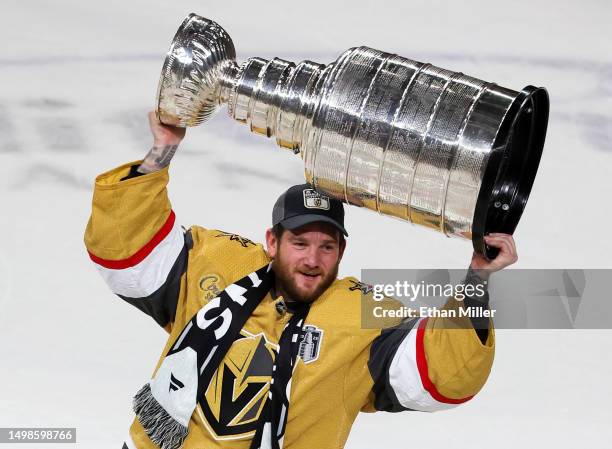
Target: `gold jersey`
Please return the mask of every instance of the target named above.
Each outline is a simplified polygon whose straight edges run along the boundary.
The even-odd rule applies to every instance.
[[[336,449],[344,446],[358,412],[415,410],[434,411],[454,407],[472,398],[483,386],[490,372],[494,353],[494,335],[492,326],[483,344],[473,328],[449,329],[448,317],[416,320],[414,326],[388,329],[364,329],[361,325],[361,301],[368,289],[356,278],[338,279],[312,304],[304,326],[305,334],[300,344],[298,359],[290,385],[290,403],[283,445],[286,449]],[[187,323],[198,310],[228,285],[267,263],[270,259],[263,246],[235,233],[194,226],[186,230],[179,226],[167,195],[168,169],[124,180],[137,160],[96,177],[91,216],[85,234],[85,244],[92,260],[110,289],[121,298],[149,315],[170,334],[156,369]],[[191,417],[184,449],[248,449],[268,394],[272,367],[281,333],[291,314],[278,304],[281,299],[268,294],[253,312],[212,378]],[[143,449],[156,448],[135,418],[123,447]],[[181,388],[180,384],[171,382],[168,388]]]

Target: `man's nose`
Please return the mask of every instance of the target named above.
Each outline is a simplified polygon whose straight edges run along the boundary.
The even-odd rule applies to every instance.
[[[305,255],[304,263],[310,268],[318,268],[320,261],[320,256],[319,251],[317,247],[313,245],[308,248]]]

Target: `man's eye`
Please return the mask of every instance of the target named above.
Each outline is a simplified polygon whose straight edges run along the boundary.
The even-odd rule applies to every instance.
[[[301,247],[305,247],[307,245],[303,242],[295,242],[295,246]]]

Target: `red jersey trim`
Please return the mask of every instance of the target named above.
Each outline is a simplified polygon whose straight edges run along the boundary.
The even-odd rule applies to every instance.
[[[173,227],[175,222],[175,213],[171,210],[167,220],[149,242],[131,256],[127,258],[119,260],[110,260],[101,258],[88,251],[90,257],[92,261],[108,269],[123,269],[132,267],[142,262],[165,237],[169,234]]]
[[[427,322],[427,319],[423,319],[419,324],[416,339],[416,355],[417,365],[423,386],[430,394],[434,399],[440,402],[450,404],[460,404],[466,402],[474,396],[471,396],[459,399],[455,399],[449,398],[441,394],[436,388],[434,384],[429,377],[424,345],[424,335]]]

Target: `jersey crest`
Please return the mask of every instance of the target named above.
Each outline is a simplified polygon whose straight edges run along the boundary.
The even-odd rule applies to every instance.
[[[273,363],[278,346],[268,341],[263,333],[254,335],[247,332],[243,329],[214,374],[203,396],[198,400],[204,417],[204,422],[213,437],[218,440],[246,438],[252,437],[257,428],[259,418],[269,391]]]

